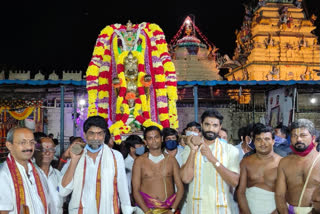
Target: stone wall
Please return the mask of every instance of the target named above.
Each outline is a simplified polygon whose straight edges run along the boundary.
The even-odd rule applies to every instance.
[[[308,119],[314,123],[316,129],[320,131],[320,113],[297,113],[295,116],[297,117],[294,119],[299,119],[301,118]]]
[[[48,134],[51,133],[55,134],[54,135],[54,138],[58,138],[59,142],[60,140],[60,108],[48,108],[47,111],[47,115],[48,123],[47,130]],[[73,136],[73,122],[72,118],[73,108],[68,107],[70,108],[65,107],[64,110],[64,131],[65,141],[70,141],[67,139],[71,136]]]

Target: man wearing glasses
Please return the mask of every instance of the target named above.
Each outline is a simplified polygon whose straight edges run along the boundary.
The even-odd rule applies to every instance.
[[[120,205],[123,214],[128,214],[133,212],[135,208],[131,207],[128,188],[126,175],[124,161],[122,154],[109,148],[104,142],[108,142],[110,138],[110,134],[105,119],[99,116],[91,116],[85,122],[83,128],[86,145],[84,149],[80,154],[70,153],[71,158],[62,169],[63,176],[59,186],[59,192],[61,196],[67,196],[72,192],[71,200],[69,204],[69,214],[114,214],[120,214]],[[72,144],[69,151],[74,151],[73,147],[78,144]]]
[[[63,212],[63,198],[59,195],[58,188],[59,181],[61,177],[61,172],[58,170],[53,168],[51,165],[52,160],[53,160],[56,149],[56,146],[53,141],[52,138],[46,137],[44,137],[39,139],[37,145],[36,143],[35,156],[36,163],[40,172],[44,178],[45,178],[48,184],[49,193],[53,203],[52,202],[52,207],[53,213],[60,214],[64,213]]]
[[[10,152],[5,163],[0,168],[0,214],[40,213],[49,213],[48,205],[51,201],[49,197],[46,181],[42,179],[42,177],[39,172],[31,161],[35,148],[36,140],[35,142],[33,133],[30,129],[24,128],[13,128],[7,133],[6,146]]]

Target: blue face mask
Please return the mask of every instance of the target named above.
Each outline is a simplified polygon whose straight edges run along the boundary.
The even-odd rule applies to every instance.
[[[98,152],[102,149],[103,145],[101,145],[96,149],[92,149],[87,143],[85,147],[85,148],[92,153],[94,153]]]
[[[176,140],[169,140],[165,142],[165,145],[166,149],[171,150],[173,150],[177,148],[178,144]]]
[[[145,152],[145,146],[141,146],[141,147],[136,148],[135,153],[136,155],[140,155],[139,156],[144,154]]]

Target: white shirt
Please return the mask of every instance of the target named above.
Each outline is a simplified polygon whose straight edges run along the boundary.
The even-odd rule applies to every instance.
[[[124,161],[125,163],[125,168],[127,177],[129,192],[130,195],[132,193],[131,182],[132,174],[132,170],[134,161],[133,157],[129,154],[128,155]]]
[[[85,180],[81,200],[84,211],[83,213],[89,213],[88,211],[90,210],[90,213],[94,214],[98,213],[96,202],[96,185],[97,173],[102,153],[102,150],[99,151],[95,161],[95,163],[92,158],[87,155],[87,150],[85,150],[86,166]],[[73,190],[74,186],[74,180],[73,180],[64,188],[71,190]],[[62,172],[64,175],[69,165],[70,161],[63,167]],[[87,207],[87,212],[85,212],[85,211]],[[83,188],[81,187],[75,187],[78,188]]]
[[[44,172],[39,166],[38,169],[42,175],[46,180],[48,184],[49,193],[52,200],[52,212],[58,214],[62,214],[63,212],[63,197],[60,196],[58,191],[59,187],[59,182],[61,178],[62,175],[60,171],[56,169],[54,169],[51,165],[49,169],[48,178]]]
[[[86,160],[86,174],[84,182],[84,186],[81,200],[83,207],[83,214],[97,214],[96,194],[96,181],[98,168],[100,160],[102,157],[102,149],[98,154],[95,161],[87,155],[87,151],[88,150],[84,149],[84,153]],[[122,211],[125,214],[131,213],[135,209],[131,207],[130,198],[128,192],[128,186],[122,184],[127,184],[127,178],[126,178],[124,162],[122,154],[118,151],[112,150],[115,156],[117,164],[117,184],[119,199]],[[62,187],[60,179],[59,186],[59,192],[61,196],[66,196],[72,192],[76,188],[83,188],[80,186],[74,187],[75,179],[72,180],[66,187]],[[62,174],[64,175],[68,168],[70,163],[70,159],[65,165],[61,171]],[[71,208],[69,203],[69,213],[78,213],[78,208]],[[102,189],[100,194],[107,194],[104,189]],[[108,188],[113,192],[113,188],[112,186]],[[109,173],[107,172],[101,172],[102,174]],[[103,183],[102,183],[100,188],[103,188]],[[113,158],[109,159],[113,161]],[[111,201],[107,203],[112,203]],[[103,170],[103,167],[100,168]],[[74,196],[74,192],[72,196]],[[105,202],[101,201],[101,203]]]
[[[242,162],[240,161],[244,158],[243,157],[245,154],[244,149],[243,151],[242,146],[243,142],[241,142],[237,145],[234,146],[238,149],[239,153],[239,162]]]
[[[21,164],[16,161],[17,166],[22,178],[25,192],[26,204],[29,208],[30,214],[41,214],[46,212],[44,208],[38,192],[34,176],[33,177],[32,167],[30,163],[28,163],[28,176],[25,169]],[[6,161],[0,169],[0,187],[1,191],[0,198],[0,211],[9,211],[9,214],[17,214],[16,199],[13,181],[8,167],[7,163]],[[48,196],[48,187],[46,183],[42,178],[42,177],[38,171],[42,184],[45,193],[46,199],[47,204],[49,204],[51,200]]]

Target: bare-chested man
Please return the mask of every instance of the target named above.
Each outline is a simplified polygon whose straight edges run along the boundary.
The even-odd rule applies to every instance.
[[[312,198],[312,208],[313,206],[312,214],[320,214],[320,186],[318,187],[317,187],[313,193]]]
[[[240,182],[237,194],[238,194],[238,202],[242,214],[265,214],[276,213],[275,194],[274,195],[277,175],[277,168],[282,157],[273,152],[273,148],[275,135],[271,127],[257,127],[254,131],[254,142],[256,150],[256,153],[243,159],[240,165]]]
[[[278,169],[278,174],[276,188],[276,202],[278,211],[282,214],[293,213],[297,213],[301,214],[310,213],[312,209],[312,195],[314,191],[320,184],[320,158],[317,160],[319,154],[316,150],[315,143],[315,131],[314,124],[310,121],[306,119],[300,119],[291,125],[291,148],[294,154],[287,156],[281,160]],[[309,179],[308,178],[309,170],[312,170]],[[306,183],[305,192],[303,190]]]
[[[153,126],[149,126],[144,132],[144,139],[149,151],[136,159],[133,166],[132,185],[134,198],[139,207],[142,208],[136,213],[165,213],[170,214],[175,213],[184,192],[182,183],[179,172],[179,166],[175,158],[162,152],[162,138],[160,128]],[[175,192],[174,184],[177,188],[176,194]]]

